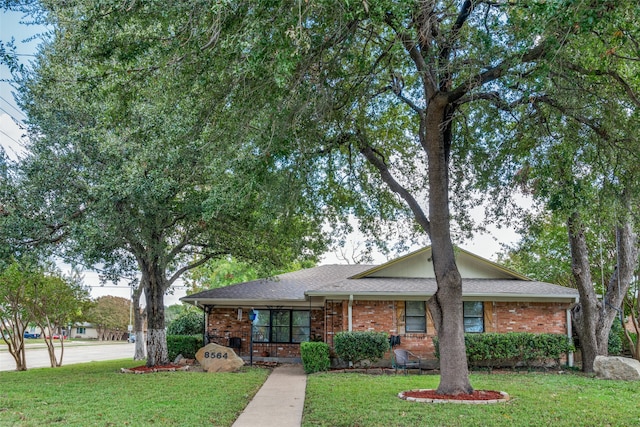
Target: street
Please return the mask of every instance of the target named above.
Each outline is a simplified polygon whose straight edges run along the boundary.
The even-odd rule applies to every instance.
[[[133,358],[136,344],[123,342],[104,344],[100,344],[92,342],[75,342],[70,345],[65,344],[63,361],[62,366],[78,363],[119,359]],[[28,369],[50,366],[49,357],[45,344],[27,344],[26,359]],[[15,370],[15,361],[7,350],[5,346],[0,346],[0,371],[8,371]],[[59,358],[60,350],[60,344],[56,342],[56,353]]]

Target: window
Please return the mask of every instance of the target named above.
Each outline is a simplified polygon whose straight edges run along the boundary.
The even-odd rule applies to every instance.
[[[309,341],[310,333],[310,312],[306,311],[293,311],[292,314],[293,318],[292,327],[292,342],[298,343],[303,342]]]
[[[275,343],[298,343],[308,341],[310,334],[310,312],[299,310],[255,310],[257,314],[253,329],[253,341],[266,343],[270,342]]]
[[[76,333],[79,334],[86,334],[86,328],[82,327],[77,327],[76,329]]]
[[[484,332],[484,318],[483,301],[463,301],[464,319],[464,331],[471,333],[480,333]]]
[[[426,333],[426,310],[424,301],[405,301],[405,331],[408,333]]]

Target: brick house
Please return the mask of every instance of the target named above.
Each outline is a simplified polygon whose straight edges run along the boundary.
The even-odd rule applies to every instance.
[[[366,265],[326,265],[206,291],[184,297],[182,301],[202,308],[205,316],[205,340],[234,348],[242,357],[248,357],[251,346],[255,361],[262,357],[280,361],[300,361],[300,341],[321,340],[332,346],[334,334],[341,331],[383,331],[399,337],[401,346],[427,359],[435,359],[432,338],[437,334],[425,303],[437,290],[431,258],[431,248],[427,247],[378,266]],[[500,265],[458,248],[456,254],[457,264],[463,279],[464,323],[466,332],[522,332],[571,334],[570,308],[579,298],[576,290],[547,283],[534,281]],[[255,314],[253,327],[248,317]]]

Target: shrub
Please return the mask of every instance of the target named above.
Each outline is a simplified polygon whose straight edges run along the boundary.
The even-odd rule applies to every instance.
[[[204,319],[202,313],[194,311],[187,311],[179,316],[168,325],[167,330],[167,335],[195,335],[202,334],[204,329]]]
[[[328,370],[330,364],[329,349],[329,345],[323,342],[302,342],[300,348],[304,371],[308,374]]]
[[[193,359],[198,350],[203,346],[203,337],[200,335],[167,335],[167,343],[169,360],[173,361],[178,355],[182,354],[183,357]]]
[[[510,333],[503,334],[499,333],[486,333],[482,334],[465,334],[465,341],[467,358],[469,365],[484,366],[490,368],[501,366],[510,366],[514,369],[519,363],[529,367],[536,363],[543,363],[549,360],[553,360],[559,365],[562,355],[574,349],[566,335],[556,334]],[[440,357],[437,337],[433,338],[436,351],[436,357]]]
[[[371,364],[382,358],[389,349],[388,335],[383,332],[368,331],[364,332],[355,332],[340,332],[335,335],[334,340],[334,349],[339,358],[347,362],[358,363],[367,359]]]
[[[621,322],[620,318],[616,317],[613,322],[611,328],[609,335],[608,342],[608,355],[621,355],[623,348],[623,339],[624,333]]]

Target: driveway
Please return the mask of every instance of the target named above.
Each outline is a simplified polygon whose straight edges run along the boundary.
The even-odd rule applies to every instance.
[[[74,342],[69,345],[65,344],[63,362],[63,366],[78,363],[119,359],[133,358],[135,350],[135,344],[125,342],[119,343],[98,344],[94,342]],[[50,366],[49,357],[45,344],[28,344],[26,351],[26,360],[28,369]],[[15,361],[4,346],[0,346],[0,371],[8,371],[15,370]],[[60,351],[59,343],[56,343],[56,353],[59,357]]]

